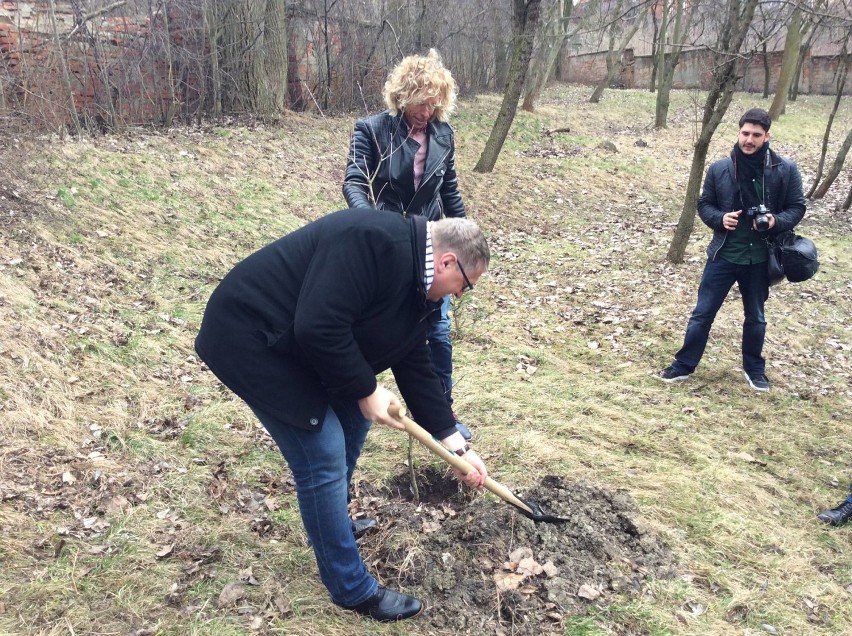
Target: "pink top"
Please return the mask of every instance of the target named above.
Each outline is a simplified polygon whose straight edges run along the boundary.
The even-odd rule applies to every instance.
[[[427,136],[424,128],[417,130],[411,129],[409,137],[417,142],[420,146],[415,155],[413,167],[414,187],[416,191],[419,187],[425,170],[425,166],[427,151]]]

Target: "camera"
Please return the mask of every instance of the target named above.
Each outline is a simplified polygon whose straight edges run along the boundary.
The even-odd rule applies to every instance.
[[[770,225],[768,208],[765,205],[761,204],[750,208],[747,211],[748,218],[753,219],[756,230],[762,232],[768,230]]]

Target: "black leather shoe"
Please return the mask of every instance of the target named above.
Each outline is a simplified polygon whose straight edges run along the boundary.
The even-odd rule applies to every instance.
[[[381,622],[386,622],[406,619],[419,614],[422,609],[422,603],[416,598],[379,586],[375,595],[366,601],[353,607],[346,608]]]
[[[471,441],[472,437],[472,433],[462,422],[458,420],[457,416],[453,413],[455,420],[456,428],[465,440],[466,441]]]
[[[846,500],[838,506],[830,510],[825,510],[817,515],[818,519],[833,526],[839,526],[849,522],[852,517],[852,501]]]
[[[371,529],[377,526],[376,520],[371,518],[362,518],[360,519],[356,519],[352,521],[352,529],[354,537],[358,539],[362,537]]]

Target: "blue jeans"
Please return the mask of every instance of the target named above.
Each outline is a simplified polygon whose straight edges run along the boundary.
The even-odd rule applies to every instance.
[[[428,340],[433,368],[441,380],[444,390],[444,395],[451,407],[453,402],[452,393],[452,373],[453,369],[450,319],[448,314],[450,306],[450,296],[446,295],[442,300],[439,320],[428,327]]]
[[[720,258],[707,261],[699,287],[697,303],[688,323],[683,346],[675,355],[676,365],[686,372],[693,372],[702,358],[708,339],[710,330],[717,313],[735,282],[738,284],[742,298],[744,313],[742,340],[742,366],[747,373],[765,373],[765,361],[762,356],[766,327],[764,306],[769,294],[768,271],[766,262],[750,265],[737,265]]]
[[[356,464],[371,424],[362,415],[356,402],[335,405],[328,408],[321,431],[300,429],[280,423],[276,417],[254,410],[255,414],[272,436],[287,462],[294,478],[301,517],[315,554],[321,579],[328,590],[333,602],[342,606],[351,607],[367,600],[377,592],[378,583],[368,572],[358,550],[348,514],[348,500],[349,486]]]

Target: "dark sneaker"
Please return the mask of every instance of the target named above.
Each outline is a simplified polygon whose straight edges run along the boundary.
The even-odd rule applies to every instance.
[[[830,510],[825,510],[817,515],[817,519],[834,526],[839,526],[849,522],[852,517],[852,501],[847,500],[835,508]]]
[[[472,434],[470,430],[459,420],[457,414],[453,413],[456,423],[456,427],[458,431],[466,441],[472,441]]]
[[[655,374],[654,377],[668,383],[672,383],[687,380],[692,373],[684,370],[674,365],[672,365]]]
[[[767,377],[764,373],[758,372],[752,372],[750,373],[744,370],[743,373],[752,389],[761,392],[768,392],[770,385]]]

